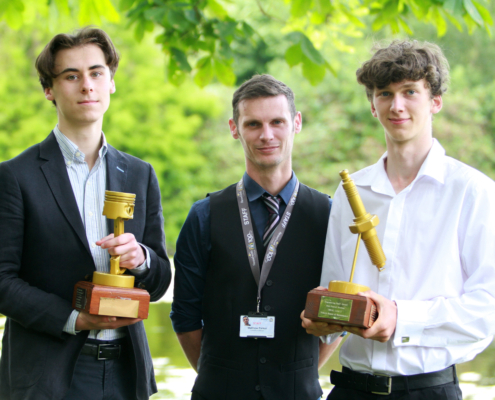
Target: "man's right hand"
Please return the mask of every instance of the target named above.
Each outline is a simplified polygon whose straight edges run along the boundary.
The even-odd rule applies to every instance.
[[[343,326],[334,324],[330,324],[325,322],[316,322],[306,318],[304,314],[304,309],[300,315],[302,322],[302,326],[306,331],[309,334],[316,336],[324,336],[335,333],[340,332],[344,332],[345,330]],[[328,291],[328,289],[319,285],[315,290]]]
[[[80,311],[79,315],[76,321],[75,327],[76,331],[89,330],[118,329],[117,328],[134,324],[143,320],[138,318],[132,318],[116,317],[106,316],[92,315],[85,311]]]

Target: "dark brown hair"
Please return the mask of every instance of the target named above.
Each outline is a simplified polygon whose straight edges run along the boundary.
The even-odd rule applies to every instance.
[[[446,92],[449,80],[449,66],[448,62],[439,46],[435,44],[427,42],[421,43],[415,40],[394,40],[386,47],[375,46],[376,51],[372,58],[366,62],[356,72],[358,82],[366,87],[366,91],[368,100],[372,101],[374,89],[382,89],[393,83],[401,82],[407,80],[416,81],[424,79],[432,97],[437,95],[441,95]]]
[[[119,63],[119,56],[109,36],[103,30],[90,27],[85,27],[71,34],[58,34],[47,44],[36,60],[35,66],[38,72],[40,83],[44,89],[53,87],[53,79],[57,76],[54,72],[56,55],[58,51],[91,44],[97,45],[103,52],[105,57],[106,63],[110,70],[112,79],[116,71]]]
[[[294,119],[296,113],[296,109],[294,101],[295,97],[293,91],[286,85],[282,82],[267,74],[256,75],[241,85],[234,93],[232,102],[233,112],[233,119],[236,125],[238,125],[239,111],[239,103],[244,100],[279,96],[280,95],[284,95],[287,99],[292,119]]]

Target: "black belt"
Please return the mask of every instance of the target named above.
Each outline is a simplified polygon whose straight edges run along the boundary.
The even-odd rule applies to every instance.
[[[345,367],[342,368],[342,372],[332,370],[330,376],[331,383],[338,387],[349,389],[353,389],[380,395],[387,395],[394,391],[400,391],[426,388],[445,384],[457,381],[455,364],[443,370],[434,372],[412,375],[389,376],[385,375],[375,375],[357,372]]]
[[[118,359],[121,355],[124,345],[123,346],[124,341],[120,340],[113,343],[97,343],[96,341],[92,341],[92,343],[86,342],[84,345],[80,354],[85,355],[93,356],[98,360],[107,360]]]

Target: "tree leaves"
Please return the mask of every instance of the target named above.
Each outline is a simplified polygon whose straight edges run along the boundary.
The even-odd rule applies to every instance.
[[[169,60],[167,77],[178,85],[189,74],[193,74],[198,85],[203,86],[216,79],[226,85],[233,85],[236,81],[235,71],[239,72],[238,61],[245,57],[247,45],[253,50],[265,46],[265,42],[254,26],[265,32],[263,24],[267,22],[279,24],[278,37],[273,52],[279,57],[283,55],[290,67],[302,65],[302,75],[315,85],[321,82],[327,70],[333,70],[320,51],[329,45],[339,44],[341,48],[350,48],[344,42],[347,35],[353,37],[362,33],[371,24],[373,31],[384,30],[396,34],[402,32],[412,36],[411,20],[416,19],[435,26],[439,37],[445,35],[449,27],[448,22],[461,32],[465,25],[470,33],[481,26],[490,34],[493,21],[489,11],[477,0],[287,0],[276,2],[272,0],[259,1],[248,5],[226,0],[81,0],[77,2],[66,0],[47,0],[46,13],[56,11],[61,15],[76,15],[81,25],[100,24],[102,18],[115,23],[119,22],[120,16],[111,1],[118,2],[119,10],[125,14],[128,27],[133,27],[136,41],[142,41],[147,32],[156,32],[156,40]],[[20,29],[24,23],[23,17],[27,4],[36,0],[10,0],[0,2],[0,20],[4,19],[12,29]],[[284,54],[278,48],[288,46]],[[239,11],[247,8],[250,12]]]

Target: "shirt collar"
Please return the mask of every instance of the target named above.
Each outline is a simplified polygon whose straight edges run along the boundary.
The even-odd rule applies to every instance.
[[[373,191],[379,193],[395,195],[395,193],[389,180],[385,168],[385,160],[387,156],[387,152],[385,152],[377,163],[367,168],[355,178],[353,177],[357,186],[370,186]],[[443,184],[445,180],[445,167],[444,163],[445,151],[436,138],[432,138],[432,146],[415,179],[411,184],[411,185],[423,176],[428,176]]]
[[[264,189],[245,172],[243,178],[244,185],[249,202],[256,200],[263,195],[267,191]],[[297,180],[295,173],[292,173],[292,176],[290,180],[287,184],[281,191],[279,195],[286,204],[289,202],[295,188]]]
[[[67,161],[76,162],[84,162],[85,154],[78,150],[78,146],[65,136],[60,130],[57,124],[53,130],[55,136],[64,158]],[[98,152],[100,160],[104,158],[106,154],[108,149],[108,145],[104,134],[102,131],[102,145]]]

